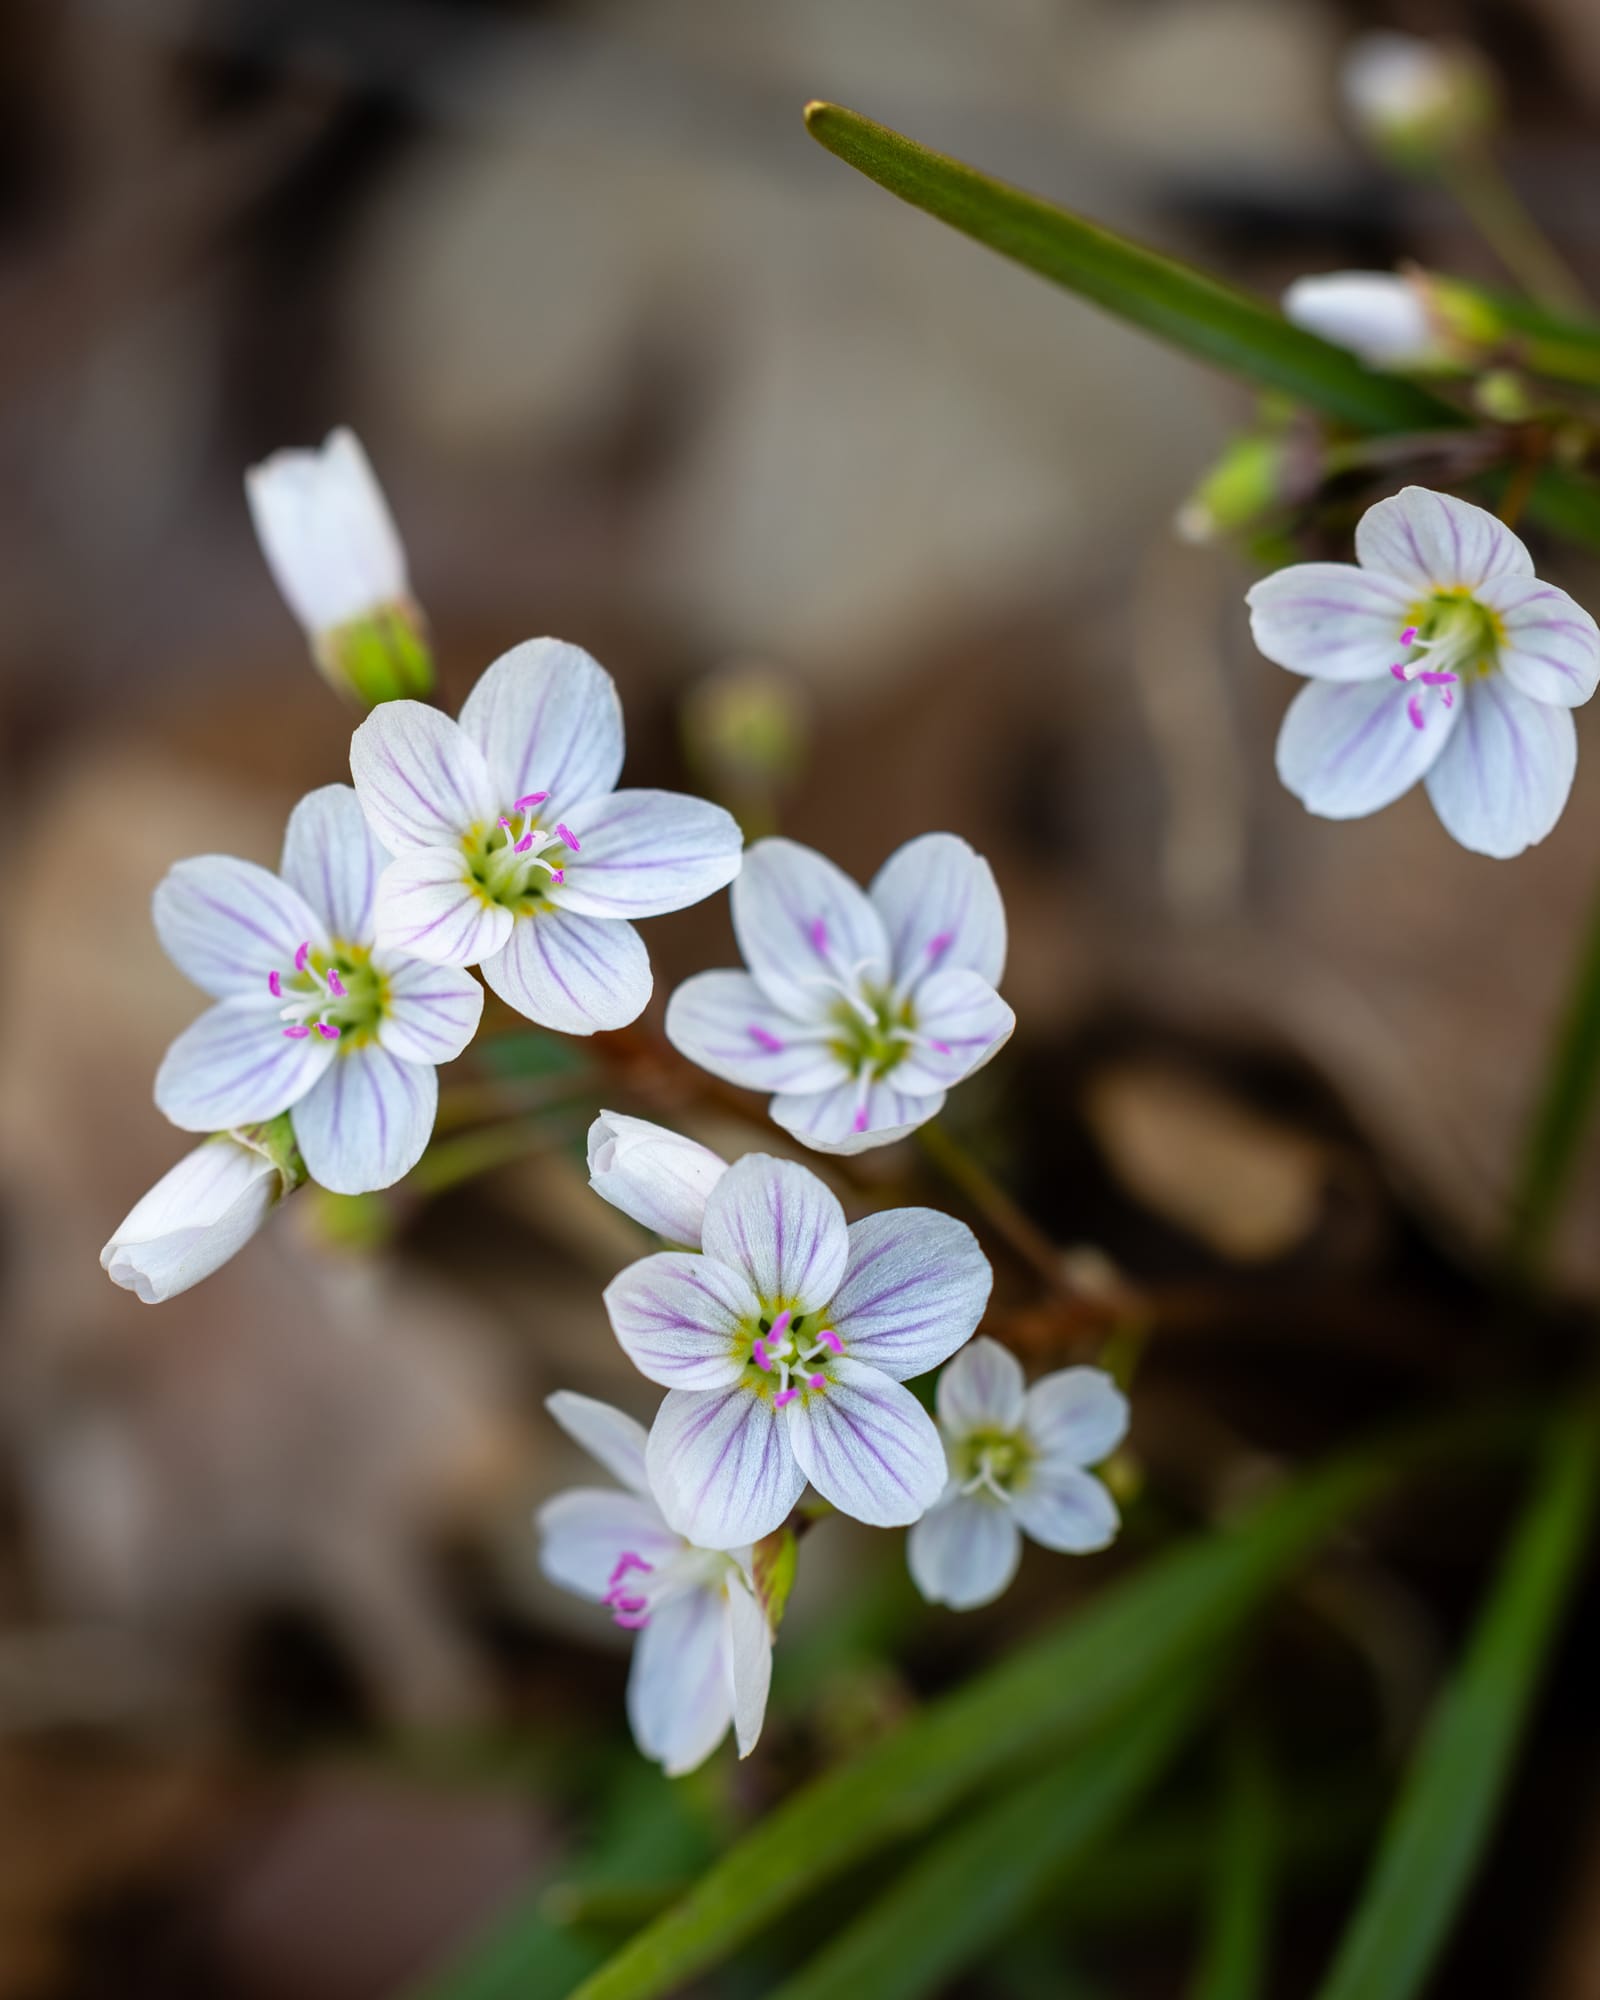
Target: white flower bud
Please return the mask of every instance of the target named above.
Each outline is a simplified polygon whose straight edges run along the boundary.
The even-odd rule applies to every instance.
[[[230,1260],[256,1233],[280,1199],[305,1178],[297,1155],[284,1149],[280,1120],[247,1133],[217,1133],[182,1159],[130,1211],[101,1252],[101,1265],[116,1284],[134,1292],[146,1304],[163,1302],[191,1288]]]
[[[1484,135],[1494,122],[1494,82],[1482,60],[1470,51],[1391,31],[1377,31],[1357,38],[1347,50],[1341,72],[1341,89],[1349,115],[1367,141],[1383,151],[1422,160]]]
[[[1421,287],[1409,278],[1392,273],[1351,271],[1299,278],[1291,284],[1281,299],[1285,315],[1296,325],[1354,353],[1374,367],[1395,369],[1419,369],[1439,366],[1448,360]]]
[[[588,1159],[591,1187],[614,1206],[671,1243],[699,1248],[707,1198],[727,1169],[726,1161],[708,1148],[648,1121],[603,1111],[588,1133]]]

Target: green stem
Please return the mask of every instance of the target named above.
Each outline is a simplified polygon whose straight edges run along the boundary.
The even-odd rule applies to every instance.
[[[493,1125],[448,1138],[431,1146],[410,1176],[409,1187],[422,1195],[436,1195],[481,1174],[550,1147],[552,1136],[548,1122],[537,1117]]]
[[[918,1129],[918,1140],[927,1156],[951,1184],[964,1194],[997,1235],[1054,1290],[1071,1293],[1060,1252],[981,1162],[936,1118]]]
[[[1557,310],[1586,314],[1590,309],[1582,287],[1522,201],[1494,158],[1485,150],[1472,150],[1457,155],[1441,169],[1441,177],[1483,238],[1513,276],[1534,299]]]
[[[1264,1984],[1274,1864],[1279,1841],[1267,1768],[1259,1743],[1240,1726],[1225,1745],[1222,1808],[1212,1868],[1205,1937],[1198,1974],[1191,1990],[1192,2000],[1258,2000]]]

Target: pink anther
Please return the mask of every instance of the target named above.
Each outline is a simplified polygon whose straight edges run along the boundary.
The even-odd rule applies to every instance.
[[[856,1113],[853,1123],[854,1132],[860,1133],[866,1131],[868,1124],[868,1115],[865,1105]]]
[[[774,1409],[782,1409],[799,1395],[799,1389],[791,1387],[776,1394],[773,1399]]]
[[[828,947],[828,930],[824,918],[818,917],[811,922],[808,933],[812,948],[820,954],[826,954]]]
[[[551,875],[551,882],[558,885],[564,883],[565,877],[565,871],[561,869],[555,869]]]
[[[309,1027],[302,1023],[287,1026],[282,1032],[284,1036],[291,1039],[302,1039],[307,1037],[310,1032]]]
[[[770,1353],[766,1339],[759,1336],[753,1343],[752,1352],[752,1358],[757,1366],[765,1371],[771,1370],[771,1362]]]
[[[816,1339],[818,1344],[826,1348],[835,1355],[842,1355],[844,1350],[841,1337],[833,1329],[825,1329],[817,1332]]]
[[[936,959],[943,956],[954,942],[954,933],[946,931],[938,934],[929,941],[926,949],[929,959]]]
[[[515,802],[514,809],[520,812],[525,812],[545,802],[549,795],[547,791],[540,791],[526,795]]]
[[[565,846],[574,853],[581,852],[581,844],[576,836],[564,822],[557,822],[556,833]]]
[[[269,973],[268,983],[271,994],[276,998],[282,998],[282,982],[280,973],[275,969]]]
[[[614,1587],[633,1569],[645,1573],[650,1573],[653,1566],[634,1551],[625,1550],[621,1554],[608,1580],[610,1585]]]
[[[1413,727],[1419,731],[1425,728],[1425,717],[1422,709],[1420,697],[1414,694],[1409,699],[1407,705],[1407,715]]]
[[[302,974],[306,971],[311,949],[310,942],[306,941],[300,945],[295,955],[294,964],[297,972]]]
[[[331,1041],[339,1039],[342,1032],[341,1028],[333,1024],[321,1022],[316,1024],[318,1033],[323,1039]]]
[[[781,1341],[788,1330],[792,1317],[792,1309],[784,1308],[773,1320],[770,1330],[769,1338],[774,1341]]]
[[[827,1378],[822,1372],[816,1372],[807,1377],[808,1386],[814,1390],[822,1390],[826,1385]]]
[[[775,1054],[784,1052],[785,1044],[780,1038],[758,1024],[751,1024],[748,1031],[753,1041],[766,1052]]]
[[[327,977],[330,992],[336,997],[342,998],[347,996],[347,989],[336,968],[330,968]]]
[[[1400,637],[1400,643],[1404,646],[1410,647],[1416,640],[1419,628],[1413,624],[1402,630]]]

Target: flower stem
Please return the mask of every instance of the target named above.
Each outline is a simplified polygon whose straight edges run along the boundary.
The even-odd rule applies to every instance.
[[[536,1117],[507,1121],[450,1137],[431,1146],[411,1174],[408,1187],[430,1197],[531,1153],[549,1150],[555,1141],[548,1120]]]
[[[1533,217],[1489,151],[1476,149],[1455,155],[1440,173],[1443,181],[1489,247],[1534,300],[1555,309],[1587,316],[1591,308],[1581,285]]]
[[[919,1128],[917,1137],[925,1153],[947,1180],[963,1193],[999,1237],[1054,1290],[1071,1293],[1061,1252],[972,1153],[937,1118]]]

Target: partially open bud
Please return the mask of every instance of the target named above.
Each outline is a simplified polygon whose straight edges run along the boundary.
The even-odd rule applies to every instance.
[[[286,1115],[263,1125],[213,1135],[174,1166],[133,1208],[101,1252],[101,1265],[116,1284],[135,1293],[146,1304],[162,1302],[188,1290],[226,1263],[251,1239],[280,1200],[305,1180],[305,1170],[295,1147],[289,1119]]]
[[[768,665],[755,662],[731,665],[703,678],[687,693],[682,712],[685,749],[691,765],[710,791],[744,819],[754,810],[759,819],[804,768],[810,745],[811,715],[803,686],[791,675]]]
[[[1255,527],[1287,498],[1289,463],[1294,446],[1288,435],[1248,433],[1233,440],[1178,511],[1173,525],[1180,539],[1199,546]]]
[[[1492,72],[1473,51],[1391,31],[1377,31],[1357,38],[1347,50],[1341,73],[1342,95],[1351,118],[1370,145],[1399,164],[1419,168],[1486,137],[1495,125],[1497,104]]]
[[[1425,284],[1408,276],[1383,272],[1347,271],[1299,278],[1283,293],[1283,313],[1295,324],[1355,353],[1375,368],[1421,370],[1449,365],[1450,356],[1437,328]]]
[[[708,1148],[648,1121],[603,1111],[590,1128],[588,1139],[590,1186],[608,1202],[671,1243],[699,1249],[707,1199],[727,1169],[727,1163]]]
[[[427,695],[435,679],[421,612],[411,598],[404,552],[392,515],[360,441],[346,428],[331,433],[321,450],[282,450],[246,473],[246,494],[259,542],[278,588],[307,633],[317,665],[334,686],[368,706],[399,697]]]

